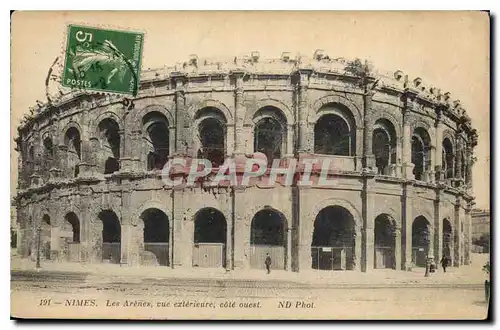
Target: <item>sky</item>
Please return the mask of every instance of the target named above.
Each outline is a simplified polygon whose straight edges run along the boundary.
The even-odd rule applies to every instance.
[[[17,12],[13,13],[11,29],[11,136],[13,141],[20,119],[37,100],[45,101],[45,91],[44,82],[49,68],[56,57],[64,54],[63,46],[67,24],[72,23],[108,28],[138,30],[145,33],[142,69],[170,66],[188,59],[190,54],[196,54],[201,58],[231,57],[248,55],[253,51],[259,51],[262,58],[279,58],[283,52],[311,57],[316,49],[323,49],[331,58],[344,57],[348,59],[358,58],[370,60],[376,68],[384,70],[402,70],[411,77],[421,77],[424,82],[451,93],[453,99],[459,99],[471,118],[473,126],[478,130],[479,138],[475,153],[478,160],[473,169],[473,186],[477,208],[489,208],[490,178],[489,174],[490,134],[489,18],[486,13],[474,12],[334,12],[328,11],[290,12],[60,12]],[[15,194],[17,163],[17,155],[11,140],[11,195]]]

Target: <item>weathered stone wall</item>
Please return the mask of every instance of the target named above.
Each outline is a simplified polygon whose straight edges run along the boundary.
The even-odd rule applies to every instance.
[[[139,265],[144,248],[142,213],[154,207],[167,215],[169,226],[169,258],[171,267],[192,267],[194,219],[197,212],[207,206],[223,213],[227,225],[226,264],[227,269],[249,267],[250,234],[252,218],[259,210],[267,208],[279,212],[287,222],[287,270],[303,271],[311,267],[311,244],[315,218],[322,208],[336,205],[348,209],[355,221],[355,249],[356,269],[367,271],[373,269],[374,221],[379,214],[387,214],[394,222],[396,269],[407,269],[411,263],[411,227],[415,217],[424,216],[430,224],[431,244],[429,253],[439,260],[443,252],[442,227],[445,218],[452,224],[454,266],[470,262],[470,211],[471,207],[470,180],[457,168],[458,179],[443,181],[441,170],[442,140],[449,137],[455,151],[465,150],[470,171],[472,149],[476,135],[458,101],[452,102],[449,95],[421,83],[420,77],[411,81],[398,70],[393,77],[373,75],[363,87],[358,84],[359,78],[338,70],[345,62],[317,58],[311,62],[296,63],[279,61],[263,62],[206,63],[195,67],[188,65],[178,72],[145,72],[139,95],[133,99],[133,106],[122,103],[123,97],[78,94],[67,96],[41,110],[19,129],[18,147],[20,154],[18,199],[19,255],[35,258],[39,239],[42,245],[50,245],[50,259],[62,260],[67,258],[67,245],[64,238],[70,229],[64,218],[69,212],[75,213],[80,223],[80,242],[78,259],[82,262],[102,262],[102,221],[98,218],[101,211],[113,211],[120,221],[121,231],[120,259],[122,264]],[[339,114],[351,122],[355,140],[352,156],[344,157],[327,156],[336,166],[335,185],[327,188],[312,187],[223,187],[206,190],[200,187],[173,190],[165,186],[159,174],[147,171],[148,137],[142,120],[145,116],[154,112],[165,116],[168,126],[170,155],[195,157],[199,146],[198,127],[202,110],[208,107],[215,108],[223,117],[226,131],[225,150],[227,158],[240,153],[253,154],[255,123],[261,114],[273,112],[283,119],[284,132],[282,158],[301,157],[314,152],[314,126],[323,114]],[[374,126],[380,119],[391,123],[395,132],[395,163],[391,163],[390,172],[382,176],[373,173],[372,135]],[[417,128],[424,129],[430,137],[430,166],[420,182],[414,180],[411,158],[411,136]],[[120,171],[104,175],[104,164],[110,153],[98,124],[106,118],[117,122],[120,139]],[[70,128],[78,130],[81,140],[80,159],[69,148],[66,134]],[[44,163],[42,142],[46,137],[53,141],[55,154],[52,161]],[[41,228],[44,215],[50,216],[50,228]],[[74,166],[80,169],[75,177]]]

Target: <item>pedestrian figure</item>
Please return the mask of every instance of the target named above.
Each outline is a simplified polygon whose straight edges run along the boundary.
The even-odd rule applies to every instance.
[[[446,269],[448,265],[448,260],[447,256],[443,256],[441,262],[441,263],[444,273],[446,273]]]
[[[270,269],[272,261],[271,260],[271,256],[270,258],[269,253],[266,253],[265,265],[267,270],[267,274],[270,274]]]

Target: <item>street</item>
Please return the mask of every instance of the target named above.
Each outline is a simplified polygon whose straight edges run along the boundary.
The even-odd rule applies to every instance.
[[[164,279],[147,278],[124,282],[121,278],[104,281],[89,282],[87,274],[58,272],[46,273],[15,271],[12,275],[11,289],[12,295],[12,315],[28,317],[40,316],[57,318],[61,317],[94,318],[142,318],[183,319],[188,318],[203,319],[216,318],[220,319],[237,318],[268,319],[272,318],[311,319],[484,319],[487,313],[483,287],[476,285],[453,287],[414,287],[410,286],[361,288],[360,287],[303,285],[296,283],[266,281],[236,280]]]

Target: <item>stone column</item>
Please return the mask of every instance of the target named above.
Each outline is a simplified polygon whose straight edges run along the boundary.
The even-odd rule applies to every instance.
[[[363,221],[362,234],[362,251],[361,270],[364,272],[371,272],[374,268],[374,220],[374,210],[375,194],[373,191],[374,177],[365,177],[365,181],[363,189],[363,210],[362,212],[363,216],[362,223]]]
[[[401,234],[401,229],[400,227],[396,227],[394,233],[394,244],[395,242],[394,256],[395,260],[394,261],[394,265],[396,270],[402,270],[402,258],[401,251],[402,253],[401,245],[402,247]]]
[[[431,145],[430,148],[430,152],[428,153],[428,157],[430,157],[430,166],[427,170],[426,168],[427,180],[427,182],[432,183],[436,182],[435,181],[435,175],[436,159],[435,155],[436,153],[436,149],[435,145]]]
[[[60,229],[59,225],[53,225],[51,226],[50,235],[50,259],[53,260],[60,261],[61,256],[60,239],[61,241],[60,233]],[[51,221],[57,222],[58,219],[54,219]]]
[[[246,218],[247,204],[245,200],[245,189],[233,188],[234,235],[234,269],[245,269],[250,268],[250,262],[249,258],[250,248],[250,231],[251,229],[247,224]]]
[[[454,225],[455,230],[454,233],[454,255],[453,266],[458,267],[460,266],[460,261],[462,256],[461,251],[462,239],[461,220],[460,215],[461,201],[461,197],[458,197],[455,204]]]
[[[455,162],[456,166],[455,167],[456,169],[454,175],[455,173],[455,177],[456,183],[457,181],[456,187],[458,187],[461,185],[462,177],[462,168],[461,170],[462,164],[462,156],[461,158],[462,152],[462,140],[459,134],[457,134],[456,145],[456,153]]]
[[[184,128],[185,124],[186,111],[185,106],[185,91],[184,89],[185,77],[181,75],[174,76],[175,94],[175,120],[176,124],[175,149],[175,153],[179,155],[185,155],[187,152],[187,147],[186,145],[187,141]]]
[[[172,226],[173,224],[172,233],[173,237],[172,242],[173,255],[172,262],[172,268],[181,267],[191,267],[191,264],[186,264],[185,249],[186,251],[186,243],[183,239],[184,221],[184,201],[183,190],[174,188],[172,193],[173,197],[173,213]],[[192,245],[188,248],[192,250]]]
[[[434,169],[436,173],[436,177],[441,181],[441,178],[445,178],[442,174],[443,170],[442,166],[443,142],[443,131],[442,110],[438,107],[436,110],[437,117],[435,122],[436,132],[435,136],[436,136],[434,143],[435,145],[434,161],[435,165]]]
[[[466,157],[467,165],[466,170],[467,168],[466,180],[467,190],[471,190],[473,186],[472,185],[472,168],[473,162],[472,157],[473,153],[472,148],[470,143],[467,143],[466,148]]]
[[[61,175],[64,179],[68,178],[68,172],[69,168],[68,159],[68,155],[67,150],[68,150],[67,146],[63,145],[58,145],[59,151],[58,153],[59,157],[59,168],[62,170]]]
[[[434,239],[432,243],[434,246],[434,258],[436,262],[437,267],[439,268],[439,263],[442,257],[443,253],[443,225],[441,211],[441,192],[439,191],[434,202]]]
[[[286,262],[285,269],[288,271],[292,271],[291,265],[292,253],[292,233],[293,227],[289,227],[288,229],[287,227],[286,238]]]
[[[307,185],[302,187],[294,187],[295,190],[293,203],[292,205],[295,216],[293,220],[293,225],[295,229],[295,237],[297,253],[297,265],[296,270],[301,272],[310,270],[312,269],[311,246],[314,227],[314,219],[317,214],[312,214],[313,204],[308,202],[311,190]],[[358,257],[358,264],[359,262],[359,254]]]
[[[298,153],[308,153],[313,152],[314,147],[312,141],[308,141],[309,136],[307,119],[308,115],[308,97],[309,77],[312,71],[306,70],[299,70],[299,79],[297,87],[297,107],[298,117],[298,137],[297,141],[298,141],[297,149]]]
[[[411,101],[407,95],[405,98],[405,105],[403,111],[403,134],[402,138],[403,142],[402,155],[403,177],[407,179],[414,179],[413,169],[414,165],[411,160],[411,144],[412,134],[410,125],[411,107]]]
[[[234,140],[234,154],[241,154],[245,153],[245,144],[244,140],[243,127],[245,115],[244,100],[243,77],[243,73],[235,73],[235,90],[234,94],[235,100],[235,110],[233,135],[232,139]],[[230,133],[228,129],[228,139]]]
[[[226,218],[227,227],[226,230],[226,244],[225,248],[226,270],[232,270],[233,268],[233,233],[234,231],[233,226],[233,222],[231,218]]]
[[[372,148],[372,134],[373,124],[371,119],[370,114],[372,110],[372,98],[375,92],[371,91],[366,91],[363,97],[364,103],[363,128],[363,149],[362,153],[363,157],[363,168],[372,168],[375,166],[375,162],[373,153]]]
[[[470,203],[468,201],[464,214],[465,216],[464,221],[464,231],[466,235],[464,243],[465,244],[464,259],[464,264],[467,265],[471,264],[472,242],[472,236],[471,215],[471,210]]]
[[[402,269],[406,270],[410,268],[412,261],[412,226],[413,218],[412,209],[413,187],[409,184],[404,184],[403,191],[403,204],[402,223],[401,227],[402,231],[402,237],[401,241],[402,249]]]

